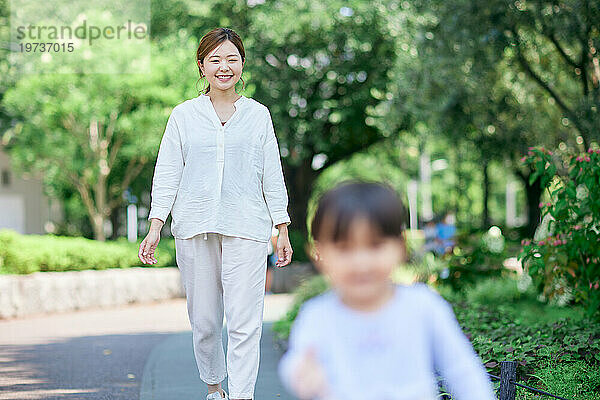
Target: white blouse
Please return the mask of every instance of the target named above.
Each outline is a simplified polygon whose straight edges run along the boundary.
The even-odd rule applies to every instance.
[[[208,95],[201,94],[174,107],[170,115],[161,141],[153,177],[151,196],[151,205],[148,219],[157,218],[165,222],[170,211],[172,217],[171,232],[175,238],[186,239],[201,233],[213,232],[265,242],[270,240],[273,225],[284,223],[291,224],[287,210],[288,197],[282,169],[278,144],[269,110],[266,106],[253,99],[243,96],[234,102],[235,112],[223,126]]]

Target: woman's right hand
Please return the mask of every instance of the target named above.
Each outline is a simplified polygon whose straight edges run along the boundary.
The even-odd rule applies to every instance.
[[[157,247],[160,240],[160,233],[162,226],[164,223],[160,220],[152,218],[151,222],[151,226],[148,233],[141,243],[139,249],[138,256],[141,261],[146,264],[155,264],[159,261],[155,257],[154,253]]]

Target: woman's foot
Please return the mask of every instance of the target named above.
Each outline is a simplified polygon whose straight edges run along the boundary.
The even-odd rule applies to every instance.
[[[228,396],[226,392],[225,391],[221,389],[222,390],[218,391],[208,394],[206,399],[209,400],[217,400],[226,399],[228,400]]]

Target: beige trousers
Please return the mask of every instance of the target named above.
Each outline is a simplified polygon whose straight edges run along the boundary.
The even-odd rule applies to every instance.
[[[175,239],[177,264],[186,294],[188,314],[192,330],[194,353],[200,377],[206,384],[216,384],[228,377],[229,398],[252,399],[258,373],[263,314],[268,243],[216,233],[201,233],[189,239]],[[228,338],[227,347],[227,365],[225,359],[221,336],[225,314]]]

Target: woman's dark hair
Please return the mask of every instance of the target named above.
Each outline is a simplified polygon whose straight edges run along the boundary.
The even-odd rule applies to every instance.
[[[201,38],[199,46],[197,50],[196,59],[203,64],[205,57],[221,43],[227,40],[231,41],[235,45],[239,52],[243,63],[245,59],[245,50],[241,38],[236,32],[231,29],[222,27],[220,28],[216,28],[207,33]],[[207,94],[210,90],[210,86],[208,83],[207,87],[199,91],[199,93]],[[204,77],[199,65],[198,67],[200,76],[199,80]],[[242,91],[245,86],[244,78],[240,78],[243,85]]]
[[[336,242],[348,237],[350,225],[358,218],[366,218],[374,230],[384,237],[403,238],[402,234],[405,228],[406,214],[402,201],[394,189],[387,184],[375,182],[353,180],[340,183],[334,188],[326,192],[320,197],[315,214],[312,220],[311,229],[312,236],[315,241],[331,241]]]

